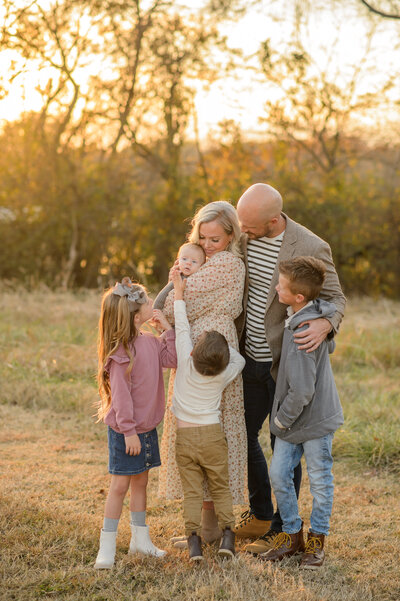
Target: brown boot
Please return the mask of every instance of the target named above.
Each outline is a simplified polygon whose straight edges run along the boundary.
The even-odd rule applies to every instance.
[[[258,555],[264,553],[268,551],[272,548],[275,538],[279,533],[279,532],[270,529],[262,536],[252,543],[248,544],[244,547],[244,551],[251,553],[254,555]]]
[[[194,531],[187,539],[188,548],[189,552],[189,557],[190,561],[200,561],[204,559],[202,552],[202,546],[201,537]]]
[[[209,544],[221,538],[222,532],[218,525],[217,517],[214,509],[205,509],[203,506],[201,517],[201,536],[205,543]]]
[[[325,535],[321,534],[316,534],[310,531],[308,534],[305,550],[300,563],[300,568],[311,569],[317,569],[321,567],[324,561],[325,556],[324,549],[324,543]]]
[[[230,558],[234,557],[235,553],[235,533],[230,529],[232,528],[228,527],[223,530],[221,544],[218,553],[221,556],[225,558]]]
[[[244,538],[257,539],[269,530],[272,521],[262,520],[257,519],[250,511],[245,511],[241,516],[241,521],[235,526],[234,531],[237,538]]]
[[[285,557],[289,557],[299,552],[303,552],[305,548],[303,534],[303,524],[299,532],[291,534],[284,532],[279,533],[275,538],[272,548],[265,553],[259,555],[258,557],[264,561],[272,561],[270,562],[280,561]]]

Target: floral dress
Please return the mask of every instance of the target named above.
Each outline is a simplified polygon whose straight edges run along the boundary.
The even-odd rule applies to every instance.
[[[226,251],[222,251],[214,255],[195,273],[188,277],[184,294],[188,319],[191,327],[192,340],[194,344],[204,330],[215,330],[224,335],[231,346],[238,350],[238,340],[234,321],[242,311],[242,303],[245,275],[245,265],[241,259]],[[234,504],[243,504],[247,481],[247,440],[244,413],[242,378],[240,374],[224,391],[221,402],[221,423],[227,439],[228,453],[229,482]],[[175,458],[176,425],[174,416],[171,410],[175,370],[171,370],[168,393],[167,407],[161,444],[161,459],[162,463],[159,474],[159,495],[170,499],[178,499],[183,497],[180,478]],[[175,292],[171,291],[166,300],[163,311],[169,321],[174,322],[173,304]],[[205,484],[205,499],[210,497]]]

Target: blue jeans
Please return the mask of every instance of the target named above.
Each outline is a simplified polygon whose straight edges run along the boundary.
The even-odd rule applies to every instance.
[[[248,482],[250,510],[259,520],[272,520],[271,528],[279,532],[282,528],[282,521],[278,510],[274,513],[271,495],[271,488],[266,459],[258,439],[260,431],[266,418],[270,415],[272,409],[275,391],[275,382],[270,374],[271,362],[258,362],[245,355],[246,362],[243,372],[244,402],[248,447]],[[299,494],[301,479],[301,464],[299,463],[294,471],[294,484],[297,496]],[[271,434],[271,448],[274,449],[275,436]]]
[[[309,477],[310,489],[313,498],[311,518],[310,517],[311,531],[316,534],[329,535],[329,525],[332,508],[334,491],[332,469],[332,448],[333,432],[320,438],[307,441],[301,444],[295,444],[276,438],[274,451],[270,469],[270,475],[273,488],[283,522],[283,531],[292,534],[300,532],[302,521],[299,515],[296,494],[293,482],[293,475],[294,469],[304,453]]]

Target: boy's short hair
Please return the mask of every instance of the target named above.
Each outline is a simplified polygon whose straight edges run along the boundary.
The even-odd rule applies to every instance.
[[[313,300],[318,297],[325,281],[326,269],[325,265],[322,261],[311,256],[300,256],[289,260],[280,262],[278,266],[279,272],[289,279],[289,288],[293,294],[302,294],[307,301]]]
[[[223,372],[228,365],[230,358],[229,347],[225,337],[217,331],[207,331],[202,333],[194,347],[192,353],[193,363],[196,370],[202,375],[211,376],[217,375]]]
[[[199,252],[199,256],[201,256],[204,263],[206,259],[205,250],[198,244],[189,242],[185,242],[187,243],[182,244],[179,249],[177,255],[179,256],[180,253],[186,248],[191,248]]]

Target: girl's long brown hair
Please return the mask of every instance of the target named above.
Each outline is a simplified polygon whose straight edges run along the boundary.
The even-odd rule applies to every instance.
[[[117,349],[122,344],[130,360],[126,373],[128,375],[132,369],[133,365],[133,355],[130,349],[132,345],[139,333],[135,325],[134,319],[142,305],[128,300],[127,297],[123,297],[113,294],[113,289],[110,289],[104,293],[102,300],[98,331],[98,370],[97,379],[100,398],[98,405],[98,421],[102,420],[108,412],[111,405],[111,390],[110,386],[109,375],[104,368],[107,360]],[[143,287],[133,284],[132,291],[144,291]]]

